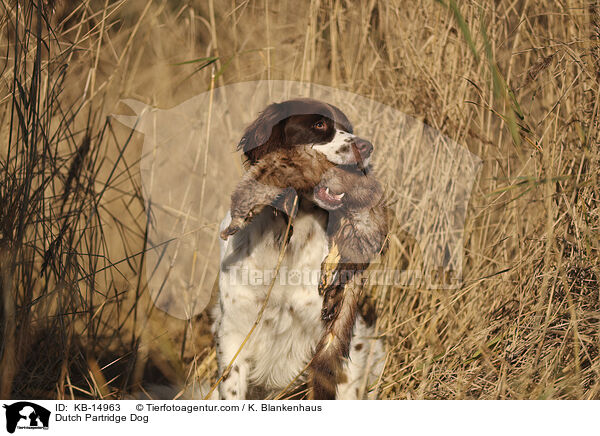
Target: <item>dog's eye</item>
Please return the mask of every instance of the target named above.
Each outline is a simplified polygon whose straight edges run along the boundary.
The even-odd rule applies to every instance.
[[[326,128],[326,123],[325,125],[324,121],[321,120],[317,122],[313,125],[313,129],[314,128],[318,130],[325,130]]]

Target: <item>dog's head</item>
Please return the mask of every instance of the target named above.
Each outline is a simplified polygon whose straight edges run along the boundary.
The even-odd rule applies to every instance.
[[[246,130],[238,146],[244,153],[250,164],[256,163],[263,155],[280,148],[289,148],[302,145],[308,145],[325,155],[330,162],[340,165],[357,165],[366,167],[373,150],[371,143],[354,135],[352,125],[344,113],[335,106],[311,99],[294,99],[279,103],[275,103],[268,106],[260,115]]]

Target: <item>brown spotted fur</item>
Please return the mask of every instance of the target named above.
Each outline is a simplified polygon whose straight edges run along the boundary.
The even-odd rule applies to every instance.
[[[266,206],[273,206],[293,216],[292,205],[296,194],[309,195],[320,187],[328,187],[334,192],[345,192],[342,207],[330,212],[330,224],[331,244],[336,244],[340,255],[334,282],[320,282],[319,291],[323,297],[322,318],[325,324],[325,334],[321,337],[310,365],[311,371],[309,382],[312,399],[335,399],[336,386],[343,374],[343,365],[349,354],[349,349],[361,294],[362,286],[351,279],[363,272],[382,249],[387,232],[387,218],[381,203],[383,194],[381,186],[371,174],[358,168],[338,167],[328,161],[324,156],[305,147],[298,146],[294,148],[275,150],[262,157],[260,161],[251,166],[232,194],[231,223],[221,234],[224,239],[241,229]],[[322,265],[322,272],[326,267],[325,260]]]

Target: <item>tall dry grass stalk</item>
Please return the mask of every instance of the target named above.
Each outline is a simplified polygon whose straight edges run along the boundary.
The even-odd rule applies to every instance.
[[[483,2],[443,0],[349,2],[345,0],[263,1],[191,2],[126,0],[2,1],[1,31],[0,152],[0,279],[1,299],[0,396],[26,398],[119,398],[131,395],[176,396],[204,381],[215,382],[216,366],[206,313],[184,323],[156,309],[149,298],[144,269],[147,222],[140,185],[139,162],[143,138],[110,119],[109,113],[130,113],[117,102],[128,97],[166,109],[211,88],[241,81],[264,79],[304,80],[337,87],[374,99],[418,118],[479,156],[484,163],[471,198],[466,229],[463,287],[453,290],[431,290],[388,285],[371,288],[379,316],[377,328],[388,349],[385,371],[379,383],[383,398],[599,398],[600,247],[599,128],[599,2],[576,0],[553,2],[533,0]],[[402,245],[393,243],[387,262],[391,268],[400,262]],[[393,156],[394,150],[376,143],[378,156]],[[174,392],[151,390],[154,385],[176,385]],[[228,95],[232,106],[246,104]]]

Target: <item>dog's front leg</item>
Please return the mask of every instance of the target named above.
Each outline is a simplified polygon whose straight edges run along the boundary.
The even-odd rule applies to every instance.
[[[248,378],[250,367],[249,360],[244,357],[244,352],[240,353],[231,367],[227,369],[233,357],[244,339],[245,336],[232,331],[227,331],[227,323],[222,322],[218,331],[217,348],[217,355],[219,371],[219,376],[224,375],[223,379],[219,385],[219,393],[220,399],[233,400],[246,398],[248,385]]]

